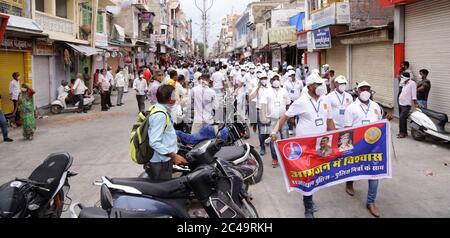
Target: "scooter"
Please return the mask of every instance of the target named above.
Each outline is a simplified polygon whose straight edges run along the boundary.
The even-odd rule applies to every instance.
[[[65,86],[67,87],[64,87],[64,93],[58,96],[57,100],[53,101],[51,104],[51,112],[54,114],[59,114],[63,112],[75,112],[78,108],[79,102],[73,105],[67,105],[66,102],[66,98],[70,95],[68,94],[69,90],[69,87]],[[93,104],[94,104],[95,98],[93,94],[89,95],[84,97],[84,106],[85,110],[89,110],[91,109]]]
[[[243,178],[249,176],[248,171],[241,171],[227,161],[212,156],[221,148],[212,140],[207,143],[197,146],[187,157],[189,164],[200,164],[191,174],[163,182],[151,182],[146,179],[134,178],[120,178],[112,179],[102,176],[102,181],[94,182],[95,185],[101,186],[101,208],[86,208],[81,204],[75,204],[70,208],[73,218],[108,218],[131,217],[160,217],[181,218],[198,217],[221,218],[257,218],[258,214],[256,209],[250,201],[251,199],[244,187]],[[201,204],[201,208],[193,209],[196,201]],[[199,216],[204,210],[207,215]],[[77,215],[76,208],[82,209]],[[195,198],[190,197],[193,192]],[[214,163],[207,162],[214,161]]]
[[[0,186],[0,218],[60,218],[61,214],[65,210],[64,206],[68,207],[72,201],[67,195],[70,189],[68,178],[78,175],[76,173],[69,171],[73,161],[73,157],[67,153],[56,153],[48,156],[46,160],[38,167],[37,167],[27,179],[16,179]]]
[[[412,137],[416,140],[420,141],[424,141],[426,138],[426,136],[432,136],[443,140],[450,143],[450,132],[446,131],[445,127],[448,122],[448,116],[444,113],[442,113],[426,109],[417,109],[411,113],[409,117],[410,126],[411,132]]]

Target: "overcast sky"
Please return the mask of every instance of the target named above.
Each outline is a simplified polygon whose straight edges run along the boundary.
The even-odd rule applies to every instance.
[[[219,35],[221,26],[221,19],[227,14],[231,13],[233,9],[234,13],[242,13],[245,9],[248,3],[254,0],[214,0],[214,4],[210,11],[208,12],[209,16],[210,32],[209,31],[208,44],[211,50],[213,44],[217,41],[217,35]],[[201,12],[196,8],[195,4],[195,0],[180,0],[181,6],[187,17],[193,20],[193,36],[194,40],[202,41],[201,20]],[[204,0],[196,0],[201,8]],[[211,0],[205,0],[208,7],[211,2]]]

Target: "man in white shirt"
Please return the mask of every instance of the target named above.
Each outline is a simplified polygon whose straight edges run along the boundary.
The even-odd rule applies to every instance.
[[[284,115],[283,114],[271,134],[273,142],[277,139],[277,133],[288,120],[290,118],[298,116],[299,118],[296,130],[296,136],[299,137],[323,133],[330,131],[335,130],[335,126],[332,117],[330,107],[325,95],[326,93],[326,85],[324,84],[325,80],[321,78],[317,73],[311,77],[308,78],[307,82],[308,94],[300,97],[292,104]],[[314,205],[312,196],[303,196],[303,200],[305,209],[305,218],[314,218]]]
[[[139,77],[134,80],[133,84],[133,88],[136,92],[136,97],[138,105],[139,112],[145,113],[145,102],[146,94],[148,90],[147,81],[144,79],[143,70],[139,70],[138,73]]]
[[[76,76],[76,80],[73,86],[72,90],[74,90],[74,93],[77,98],[77,101],[79,101],[78,109],[77,112],[79,113],[83,113],[81,112],[87,113],[87,111],[84,107],[84,95],[87,89],[87,88],[85,85],[83,78],[83,74],[79,73]]]
[[[224,90],[224,86],[225,78],[223,73],[221,72],[219,67],[216,67],[215,71],[211,76],[213,84],[213,88],[217,94],[223,94]]]
[[[345,113],[345,127],[352,127],[359,126],[376,122],[382,120],[382,115],[380,106],[376,103],[370,100],[371,94],[371,85],[365,81],[358,84],[358,97],[347,109]],[[367,203],[366,202],[367,207],[373,216],[378,217],[381,215],[378,209],[375,205],[375,201],[377,193],[378,184],[378,180],[369,180]],[[349,195],[354,196],[353,181],[346,182],[346,191]]]
[[[285,74],[288,76],[285,82],[284,83],[284,87],[288,93],[289,95],[289,99],[293,102],[299,98],[300,98],[301,92],[303,88],[303,84],[302,81],[296,79],[295,72],[296,71],[290,70]]]
[[[17,71],[12,74],[13,80],[11,80],[9,88],[9,94],[10,98],[13,103],[14,107],[13,114],[15,117],[15,122],[17,123],[20,119],[20,114],[18,111],[18,101],[20,93],[20,82],[19,84],[20,79],[20,75]]]
[[[112,68],[108,66],[107,78],[110,84],[110,88],[109,90],[110,94],[112,93],[113,85],[115,85],[114,78],[112,71]]]
[[[241,68],[241,74],[237,77],[235,83],[234,81],[235,86],[235,90],[237,93],[237,110],[240,115],[244,117],[245,115],[246,109],[245,111],[247,90],[248,89],[250,82],[250,77],[246,72],[245,68]]]
[[[117,106],[122,106],[123,104],[122,100],[123,96],[124,90],[126,83],[124,74],[123,69],[119,66],[116,72],[115,80],[115,84],[117,91]]]
[[[416,108],[418,107],[417,96],[417,85],[415,81],[411,80],[411,73],[405,72],[400,76],[402,81],[405,83],[400,94],[399,99],[399,133],[396,137],[400,139],[407,137],[407,121],[412,105]]]
[[[260,102],[261,104],[261,121],[267,121],[266,118],[270,119],[271,131],[272,131],[277,122],[282,115],[285,114],[287,107],[290,102],[287,91],[281,87],[280,78],[279,74],[275,73],[271,79],[271,84],[272,86],[265,95],[263,95]],[[273,142],[271,142],[270,147],[272,158],[272,165],[274,168],[278,166],[278,162],[276,153]],[[283,139],[288,138],[288,129],[286,125],[279,131],[281,135],[280,138]]]
[[[204,127],[214,123],[214,115],[213,111],[215,103],[215,97],[216,95],[213,89],[210,88],[210,83],[211,83],[209,74],[203,74],[200,79],[201,79],[201,83],[192,89],[190,97],[194,102],[194,121],[192,127],[191,134],[197,133]]]
[[[346,91],[348,83],[347,79],[341,75],[334,80],[334,90],[327,95],[327,98],[330,104],[334,122],[337,129],[342,129],[345,125],[345,112],[347,108],[353,101],[353,97],[348,93]]]

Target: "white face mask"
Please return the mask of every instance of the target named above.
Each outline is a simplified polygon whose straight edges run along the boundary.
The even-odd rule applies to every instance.
[[[245,74],[245,72],[241,72],[241,75],[244,76]]]
[[[256,72],[253,70],[251,70],[250,73],[253,74]]]
[[[365,102],[369,100],[371,96],[371,93],[367,91],[364,91],[360,93],[359,98],[361,101]]]
[[[347,89],[347,85],[345,84],[341,84],[341,86],[340,84],[338,88],[340,92],[345,92]]]
[[[326,94],[327,93],[327,89],[325,85],[326,84],[324,84],[320,85],[319,87],[317,87],[315,91],[316,95],[321,96]]]
[[[267,85],[267,81],[265,78],[264,80],[260,80],[261,85],[266,86]]]
[[[269,68],[265,68],[265,71],[269,71]]]
[[[274,88],[279,88],[280,86],[280,81],[278,80],[276,80],[272,82],[273,89]]]

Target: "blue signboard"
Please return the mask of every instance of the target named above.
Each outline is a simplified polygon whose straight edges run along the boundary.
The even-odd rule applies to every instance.
[[[315,48],[316,49],[327,49],[331,48],[331,34],[328,26],[327,28],[323,28],[313,31],[314,44]]]

